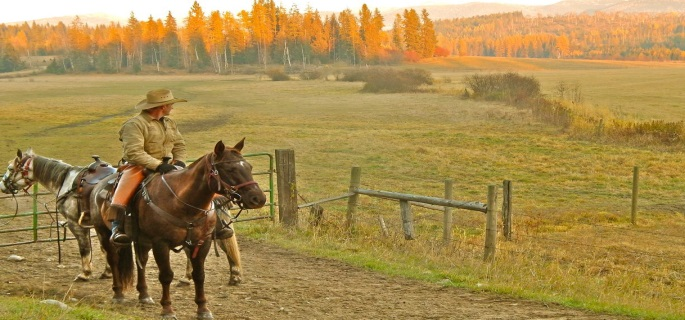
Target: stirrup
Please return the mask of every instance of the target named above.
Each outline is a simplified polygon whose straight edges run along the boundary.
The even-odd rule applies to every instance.
[[[228,227],[225,227],[219,230],[216,230],[215,238],[221,240],[227,239],[231,238],[234,234],[234,232],[232,228]]]
[[[78,220],[78,225],[82,227],[83,228],[92,228],[94,227],[92,223],[90,215],[86,215],[86,213],[84,210],[83,213],[82,211]]]
[[[128,245],[132,242],[129,236],[116,230],[117,231],[113,232],[110,238],[110,242],[114,244],[119,246]]]

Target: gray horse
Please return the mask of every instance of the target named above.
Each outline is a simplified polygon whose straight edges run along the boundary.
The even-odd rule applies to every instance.
[[[81,217],[79,195],[76,186],[86,167],[73,166],[61,161],[36,155],[30,147],[26,152],[17,151],[16,158],[10,161],[7,169],[0,183],[0,191],[7,194],[17,194],[22,190],[26,192],[34,183],[38,183],[56,195],[56,210],[67,219],[67,226],[76,239],[78,244],[81,261],[81,272],[76,276],[75,281],[88,281],[92,275],[92,263],[90,233],[90,229],[81,225],[78,221]],[[111,278],[111,270],[107,267],[100,278]]]

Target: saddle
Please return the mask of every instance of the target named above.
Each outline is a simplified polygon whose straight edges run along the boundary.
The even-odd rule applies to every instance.
[[[89,165],[81,171],[79,178],[74,181],[76,190],[80,215],[79,222],[78,220],[80,226],[85,227],[82,223],[84,219],[90,220],[90,195],[96,184],[106,177],[116,172],[118,170],[108,163],[107,163],[100,160],[99,156],[93,155],[94,162]]]

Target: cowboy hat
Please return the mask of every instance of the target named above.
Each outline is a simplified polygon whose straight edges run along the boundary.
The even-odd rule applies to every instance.
[[[135,107],[136,110],[144,110],[168,104],[172,104],[178,102],[187,102],[187,100],[179,98],[174,98],[172,92],[167,89],[155,89],[157,90],[152,90],[147,93],[147,98],[140,101]]]

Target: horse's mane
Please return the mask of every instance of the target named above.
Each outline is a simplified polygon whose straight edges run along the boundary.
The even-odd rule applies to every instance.
[[[48,189],[59,188],[68,173],[73,169],[78,170],[83,169],[80,167],[76,167],[65,163],[60,160],[34,155],[33,165],[34,179],[45,185]]]

